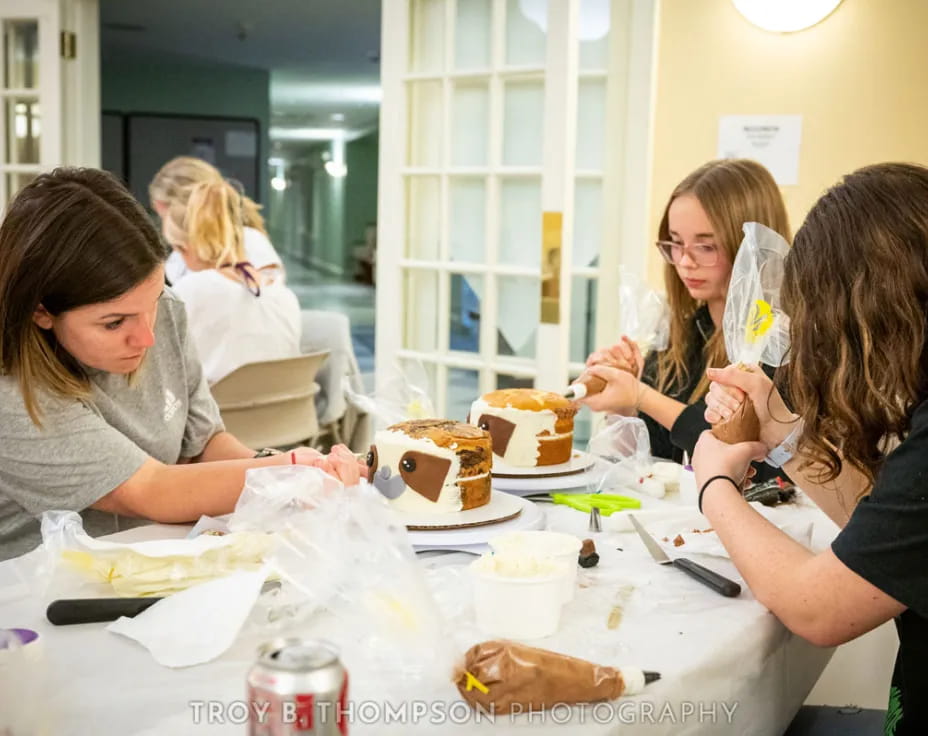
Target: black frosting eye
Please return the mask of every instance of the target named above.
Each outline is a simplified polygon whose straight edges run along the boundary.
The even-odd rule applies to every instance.
[[[486,421],[482,421],[478,424],[479,428],[485,431],[489,431],[490,429],[489,423]]]
[[[411,473],[416,470],[416,463],[414,459],[410,458],[404,458],[401,462],[401,468],[407,472]]]
[[[368,467],[373,469],[377,466],[378,462],[378,457],[377,453],[376,446],[372,445],[366,457],[366,463]]]

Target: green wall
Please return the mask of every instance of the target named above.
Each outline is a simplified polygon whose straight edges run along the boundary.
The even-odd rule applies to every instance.
[[[328,175],[324,168],[316,168],[313,172],[312,205],[312,258],[315,263],[333,273],[349,276],[351,271],[346,272],[344,268],[345,258],[345,194],[347,186],[347,178],[334,178]]]
[[[356,244],[363,243],[367,224],[377,222],[378,162],[378,135],[376,131],[345,144],[344,158],[348,174],[343,178],[333,178],[324,169],[323,157],[337,158],[336,151],[337,143],[327,141],[298,145],[292,144],[279,155],[287,161],[288,188],[283,192],[272,192],[270,228],[273,241],[283,253],[331,275],[340,275],[349,280],[356,271],[353,250]]]
[[[107,111],[242,117],[258,119],[260,127],[260,198],[263,203],[269,203],[269,188],[266,162],[269,149],[270,101],[269,96],[270,72],[264,69],[211,63],[191,57],[161,54],[156,55],[127,48],[104,48],[101,57],[101,107]]]
[[[347,144],[345,158],[348,171],[345,181],[345,219],[344,232],[345,246],[343,263],[347,273],[351,275],[354,271],[352,248],[356,243],[364,241],[365,229],[368,224],[377,222],[377,213],[379,133],[375,131]]]

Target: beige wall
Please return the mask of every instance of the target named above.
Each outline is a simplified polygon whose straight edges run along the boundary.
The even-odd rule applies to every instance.
[[[794,231],[818,196],[843,174],[865,164],[890,160],[905,160],[928,164],[928,42],[924,39],[928,21],[928,3],[923,0],[845,0],[823,23],[794,34],[770,34],[749,24],[728,0],[662,0],[659,17],[651,200],[651,234],[655,233],[667,196],[678,181],[703,162],[716,156],[718,120],[724,114],[801,114],[803,118],[799,185],[782,188]],[[660,266],[656,251],[650,259],[650,275],[659,283]]]

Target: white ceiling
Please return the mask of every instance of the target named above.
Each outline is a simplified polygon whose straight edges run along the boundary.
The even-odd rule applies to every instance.
[[[324,128],[343,127],[350,132],[375,127],[379,108],[380,1],[370,0],[100,0],[102,61],[119,53],[185,55],[207,61],[263,68],[271,70],[271,106],[273,127]],[[333,120],[332,115],[344,115],[343,121]]]

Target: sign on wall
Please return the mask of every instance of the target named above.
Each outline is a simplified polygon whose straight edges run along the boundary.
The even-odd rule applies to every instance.
[[[719,118],[718,158],[747,158],[755,160],[764,165],[772,174],[780,186],[799,185],[799,157],[801,138],[802,115],[726,115]]]

